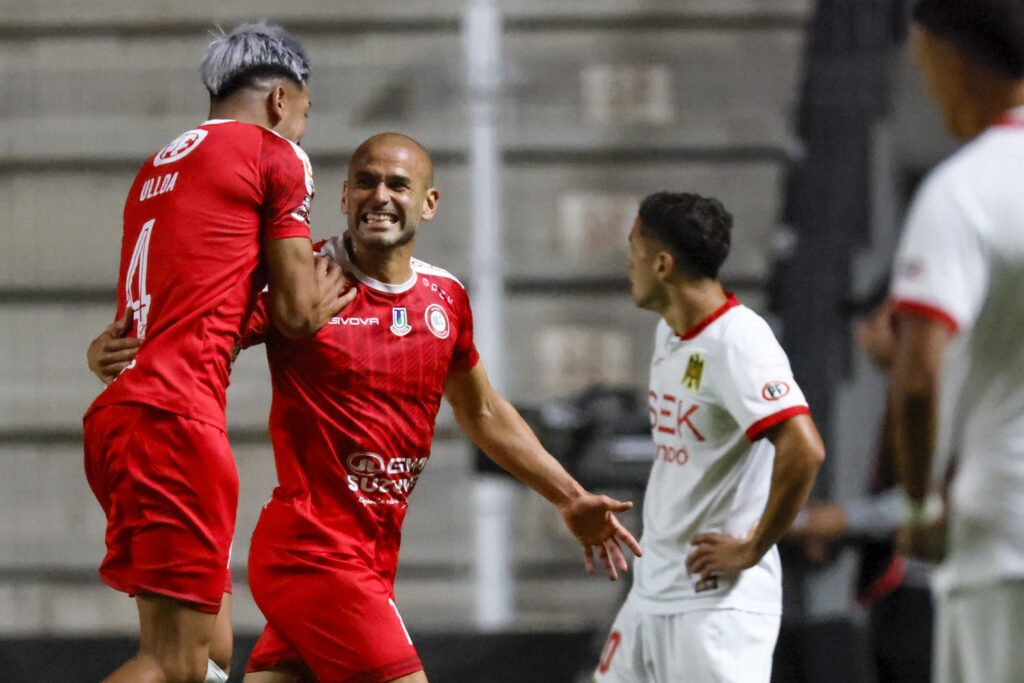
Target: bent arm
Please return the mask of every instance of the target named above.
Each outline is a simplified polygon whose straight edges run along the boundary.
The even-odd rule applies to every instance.
[[[824,446],[811,417],[804,414],[792,417],[770,429],[766,436],[773,444],[776,450],[768,500],[760,521],[750,537],[757,561],[784,535],[807,500],[825,454]]]
[[[299,339],[311,336],[348,302],[339,299],[346,283],[340,268],[334,268],[326,282],[317,276],[314,253],[308,237],[290,237],[270,240],[267,247],[270,286],[269,291],[271,319],[283,335],[292,339]],[[325,299],[333,303],[326,311],[323,306]]]
[[[952,331],[939,320],[911,313],[903,313],[900,318],[896,344],[896,353],[891,373],[890,408],[893,412],[896,462],[904,486],[911,501],[922,506],[928,493],[936,434],[938,391],[943,356],[953,335]]]

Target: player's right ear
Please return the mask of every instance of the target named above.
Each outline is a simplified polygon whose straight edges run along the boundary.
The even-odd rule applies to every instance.
[[[343,214],[347,214],[348,208],[348,182],[346,179],[343,183],[341,197],[341,202],[340,206]]]

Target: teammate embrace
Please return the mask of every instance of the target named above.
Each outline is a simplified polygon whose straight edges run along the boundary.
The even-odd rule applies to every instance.
[[[612,579],[628,568],[622,546],[639,555],[639,545],[614,516],[632,505],[587,492],[546,452],[516,410],[491,387],[472,341],[472,315],[465,290],[449,273],[411,258],[418,225],[433,218],[439,197],[429,154],[411,138],[396,134],[373,136],[353,154],[342,195],[349,231],[320,245],[321,260],[315,262],[307,224],[313,173],[303,151],[270,130],[275,127],[297,143],[306,127],[308,60],[297,42],[279,29],[251,24],[213,42],[204,61],[204,79],[211,93],[211,121],[179,137],[144,165],[126,202],[118,320],[92,342],[89,366],[109,385],[86,415],[86,470],[108,519],[107,552],[100,574],[112,587],[136,596],[140,611],[140,650],[107,681],[222,681],[231,655],[227,563],[237,504],[237,476],[224,431],[224,400],[231,357],[238,347],[265,340],[273,379],[271,431],[280,482],[254,533],[250,562],[252,593],[269,621],[249,664],[249,683],[312,681],[422,682],[427,679],[394,602],[393,586],[406,500],[427,460],[441,396],[448,400],[462,429],[495,461],[556,505],[583,549],[585,565],[592,572],[594,548]],[[259,298],[265,268],[271,273],[268,292]],[[342,267],[355,281],[346,293]],[[158,186],[167,192],[140,192]]]

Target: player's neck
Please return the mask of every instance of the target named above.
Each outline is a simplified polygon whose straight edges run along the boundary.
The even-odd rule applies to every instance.
[[[212,104],[209,110],[208,119],[227,119],[259,126],[272,130],[273,125],[266,113],[265,108],[256,107],[244,99],[236,98],[231,98],[223,102]]]
[[[354,265],[367,276],[385,284],[401,284],[406,282],[412,277],[411,258],[414,242],[410,242],[395,248],[379,250],[360,248],[357,244],[347,241],[346,246],[349,257]]]
[[[972,139],[1003,119],[1010,110],[1024,106],[1024,81],[1003,79],[989,75],[989,83],[984,87],[979,87],[971,99],[960,108],[961,116],[964,120],[964,139]]]
[[[687,282],[671,289],[668,298],[668,303],[662,315],[673,331],[682,336],[709,317],[727,302],[728,297],[718,281],[709,279],[696,282]]]

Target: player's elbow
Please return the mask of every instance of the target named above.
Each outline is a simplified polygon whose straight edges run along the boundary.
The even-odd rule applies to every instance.
[[[811,466],[816,473],[824,462],[826,454],[824,444],[819,441],[816,443],[808,444],[805,451],[805,460],[810,468]]]
[[[304,306],[299,303],[279,299],[274,301],[272,308],[272,318],[275,326],[285,337],[295,340],[308,338],[317,332],[319,327],[315,306]]]
[[[287,338],[295,340],[305,339],[316,333],[317,329],[316,323],[312,316],[293,314],[274,315],[275,327]]]

